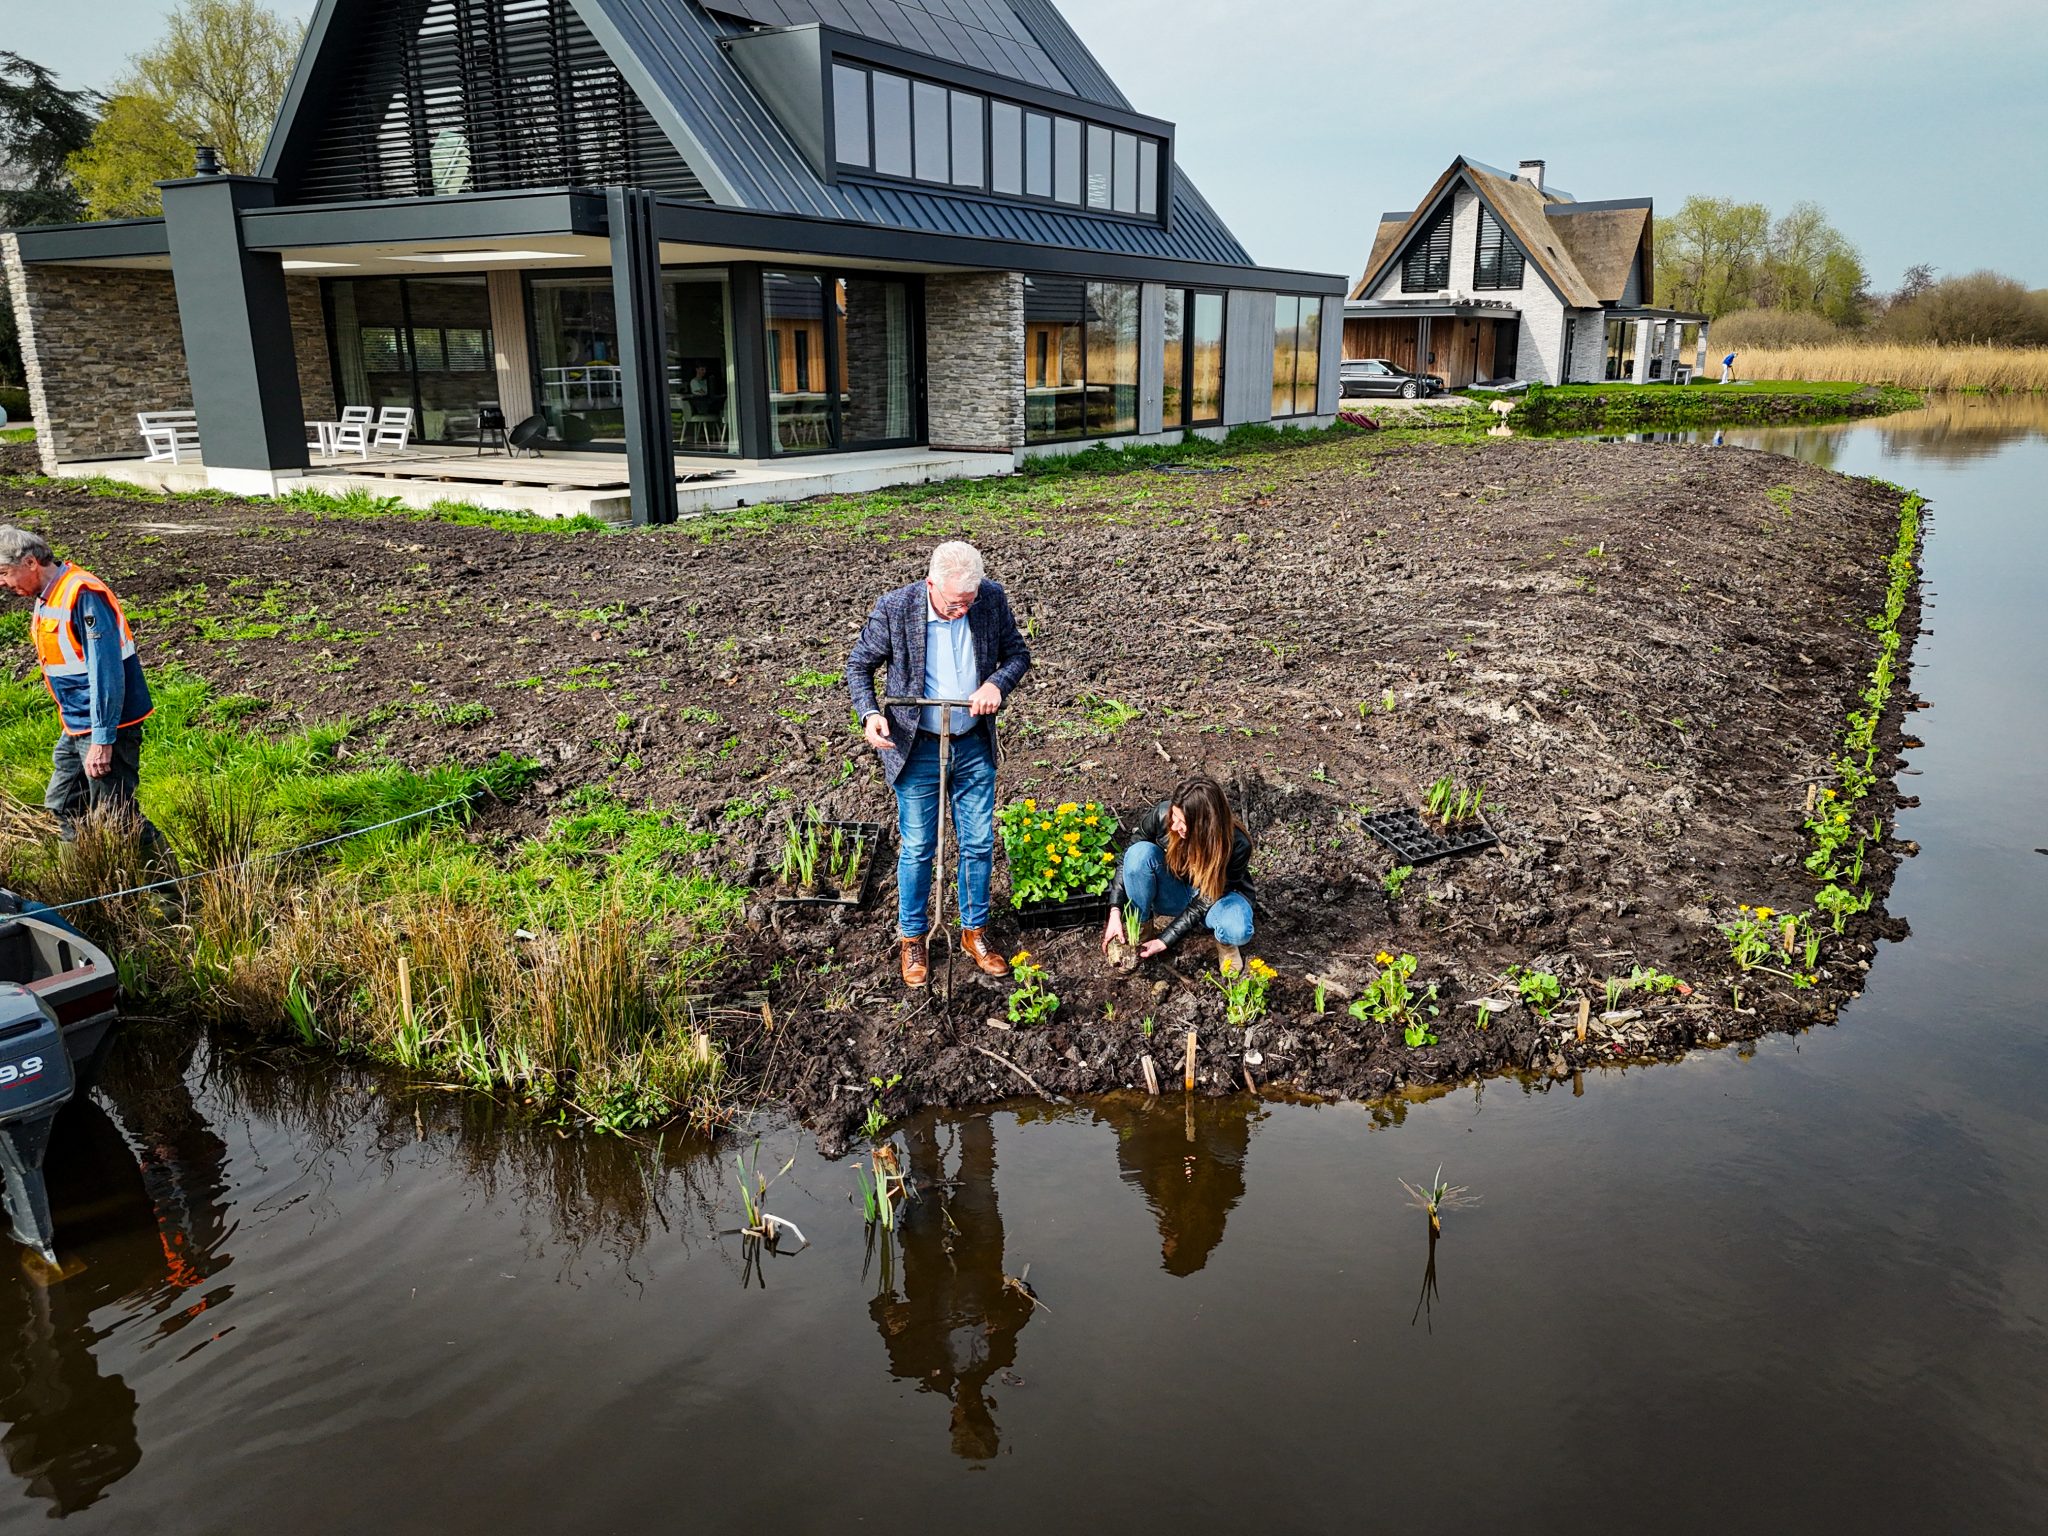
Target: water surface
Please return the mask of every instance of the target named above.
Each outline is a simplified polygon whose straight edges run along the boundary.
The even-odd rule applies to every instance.
[[[136,1050],[98,1107],[69,1116],[57,1190],[62,1247],[83,1269],[48,1287],[0,1259],[0,1529],[66,1516],[79,1531],[843,1529],[942,1520],[980,1531],[1092,1526],[1316,1531],[1369,1518],[1405,1530],[2041,1529],[2048,1505],[2048,856],[2048,659],[2035,615],[2048,585],[2048,406],[1974,403],[1833,428],[1729,434],[1728,451],[1782,451],[1919,488],[1934,504],[1925,552],[1930,604],[1911,685],[1928,700],[1899,829],[1924,849],[1901,867],[1890,902],[1914,932],[1877,956],[1867,993],[1825,1031],[1537,1086],[1505,1080],[1391,1107],[1127,1099],[913,1120],[901,1140],[934,1195],[890,1242],[862,1232],[849,1165],[822,1163],[798,1134],[770,1131],[763,1159],[797,1158],[769,1199],[813,1244],[754,1264],[737,1238],[732,1155],[587,1143],[499,1124],[491,1107],[440,1093],[411,1098],[207,1054]],[[1398,1187],[1438,1168],[1481,1200],[1449,1215],[1439,1244]],[[1029,1266],[1037,1303],[1004,1281]]]

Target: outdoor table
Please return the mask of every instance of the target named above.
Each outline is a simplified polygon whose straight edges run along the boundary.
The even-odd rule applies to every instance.
[[[314,421],[309,420],[305,424],[308,429],[316,434],[318,443],[317,451],[321,457],[336,457],[339,451],[338,440],[343,423],[339,421]]]

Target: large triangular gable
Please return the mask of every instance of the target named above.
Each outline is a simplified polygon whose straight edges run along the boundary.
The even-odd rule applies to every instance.
[[[320,0],[266,151],[261,173],[278,179],[283,202],[337,202],[551,187],[632,185],[688,200],[733,201],[729,187],[607,24],[602,8],[585,0]]]
[[[1389,272],[1399,264],[1416,238],[1428,228],[1436,212],[1447,205],[1459,184],[1469,188],[1491,212],[1527,261],[1539,269],[1569,307],[1598,308],[1601,301],[1541,222],[1542,196],[1524,183],[1507,181],[1461,156],[1454,160],[1391,238],[1385,238],[1384,225],[1374,245],[1377,256],[1350,295],[1355,299],[1367,298]],[[1524,186],[1537,205],[1534,222],[1513,191]]]

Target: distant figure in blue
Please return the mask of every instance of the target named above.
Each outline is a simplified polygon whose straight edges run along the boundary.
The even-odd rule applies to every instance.
[[[1724,435],[1722,430],[1717,428],[1712,440],[1712,445],[1718,447],[1724,445]]]
[[[1720,383],[1725,384],[1732,382],[1736,353],[1732,351],[1722,359]]]

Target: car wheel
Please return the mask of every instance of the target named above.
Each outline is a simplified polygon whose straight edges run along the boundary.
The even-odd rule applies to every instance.
[[[1410,400],[1416,399],[1419,394],[1419,386],[1412,380],[1402,384],[1400,393],[1402,398]]]

